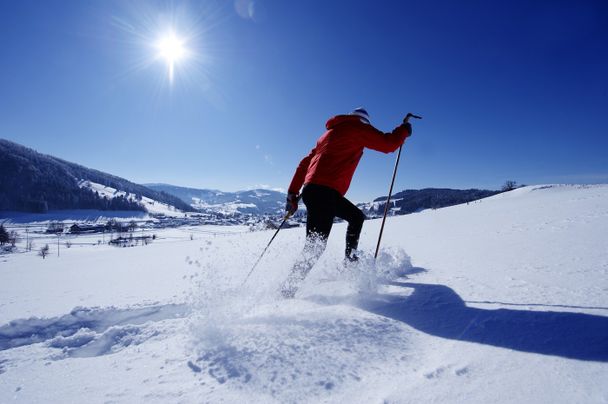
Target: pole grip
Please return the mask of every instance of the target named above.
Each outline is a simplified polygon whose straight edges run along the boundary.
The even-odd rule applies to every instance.
[[[408,113],[404,119],[403,122],[406,123],[408,122],[410,118],[421,119],[422,119],[422,117],[411,113]]]

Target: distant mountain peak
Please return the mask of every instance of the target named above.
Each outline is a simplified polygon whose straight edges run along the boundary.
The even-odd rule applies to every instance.
[[[158,191],[163,191],[173,195],[200,211],[207,213],[217,213],[229,215],[240,214],[269,215],[278,214],[282,213],[286,194],[277,191],[266,189],[255,189],[232,192],[228,192],[210,189],[200,189],[176,186],[168,184],[147,184],[149,187]]]

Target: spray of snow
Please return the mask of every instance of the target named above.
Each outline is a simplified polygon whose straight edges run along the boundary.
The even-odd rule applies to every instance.
[[[280,297],[279,289],[300,256],[299,249],[282,250],[279,244],[270,249],[246,284],[242,283],[261,250],[259,244],[246,241],[248,234],[233,243],[225,240],[208,241],[201,249],[199,258],[187,260],[200,267],[191,296],[192,313],[190,317],[191,349],[197,357],[187,363],[193,372],[209,375],[219,383],[251,389],[254,393],[262,392],[281,402],[298,401],[303,393],[320,398],[325,397],[342,384],[361,381],[364,364],[377,360],[391,362],[396,360],[382,346],[397,346],[404,343],[405,335],[401,326],[390,320],[377,321],[352,315],[361,311],[356,307],[374,296],[378,285],[404,275],[411,269],[410,257],[400,248],[386,249],[375,261],[371,255],[363,253],[358,264],[345,268],[332,249],[328,249],[311,271],[295,298],[286,300]],[[284,232],[282,241],[301,246],[302,232]],[[344,373],[344,367],[353,361],[361,364]],[[226,247],[235,249],[235,254],[225,254]],[[327,359],[319,363],[319,355]]]

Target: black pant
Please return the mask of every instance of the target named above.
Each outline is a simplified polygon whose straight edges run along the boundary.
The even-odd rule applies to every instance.
[[[314,184],[306,184],[302,192],[302,199],[307,209],[307,230],[306,243],[301,256],[294,265],[290,274],[281,287],[281,292],[284,297],[293,297],[298,289],[301,282],[307,275],[324,251],[335,217],[342,218],[348,222],[345,254],[347,259],[352,260],[357,259],[351,255],[357,247],[365,216],[362,211],[341,195],[337,191],[327,187]]]
[[[348,224],[346,235],[346,243],[345,254],[347,258],[350,258],[353,251],[357,249],[360,235],[365,217],[362,211],[344,197],[337,191],[328,187],[314,184],[306,184],[302,192],[302,199],[307,209],[307,240],[318,239],[324,244],[328,239],[333,223],[335,217],[346,220]]]

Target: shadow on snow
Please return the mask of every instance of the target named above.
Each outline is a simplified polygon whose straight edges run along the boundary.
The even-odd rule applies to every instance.
[[[428,334],[444,338],[489,345],[519,351],[589,361],[608,362],[608,317],[581,313],[550,311],[533,311],[506,309],[492,310],[468,307],[458,294],[450,288],[443,285],[391,282],[392,285],[415,289],[412,295],[405,297],[389,295],[380,295],[364,303],[360,307],[373,313],[397,320]]]

